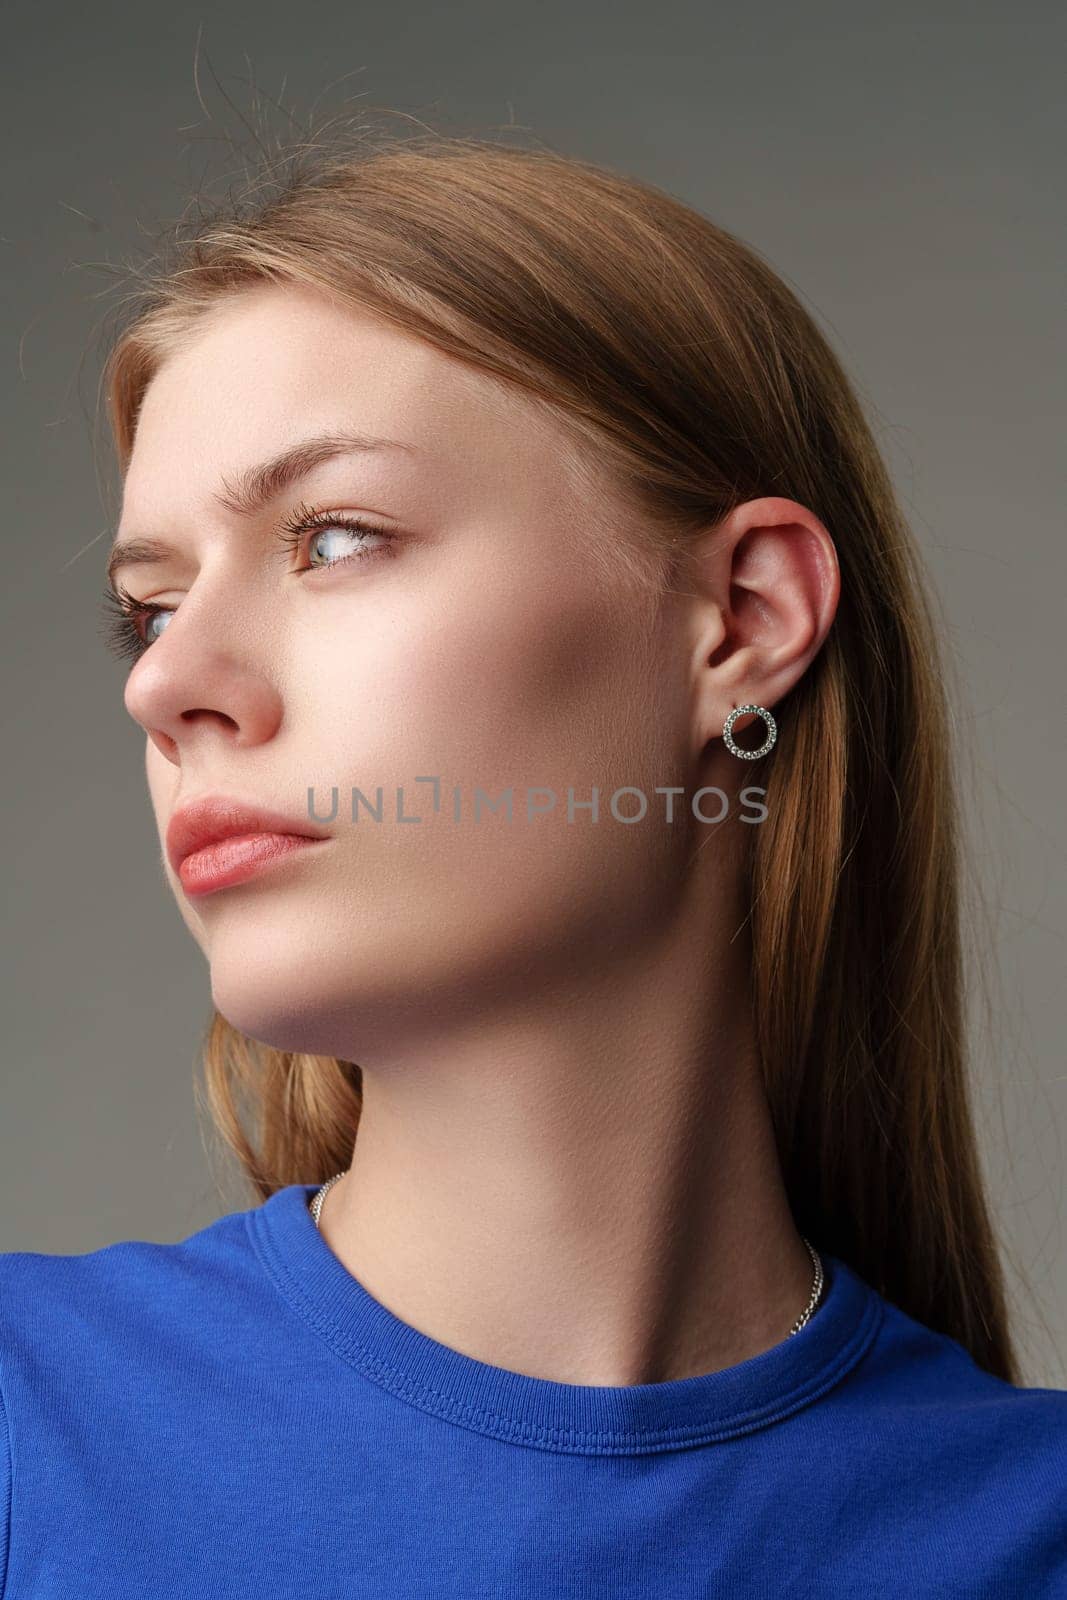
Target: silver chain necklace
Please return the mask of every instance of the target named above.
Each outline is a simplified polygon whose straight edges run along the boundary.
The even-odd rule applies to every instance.
[[[796,1334],[808,1321],[818,1304],[822,1292],[824,1281],[823,1267],[820,1255],[803,1234],[801,1237],[812,1259],[814,1268],[814,1280],[808,1304],[804,1311],[796,1320],[790,1330],[788,1337]],[[316,1227],[320,1227],[320,1218],[322,1207],[326,1194],[347,1173],[347,1169],[336,1174],[319,1188],[309,1205]]]

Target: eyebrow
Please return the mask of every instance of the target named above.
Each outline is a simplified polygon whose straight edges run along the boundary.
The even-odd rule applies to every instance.
[[[231,481],[224,478],[220,489],[212,492],[211,499],[223,510],[238,517],[249,518],[259,513],[283,492],[324,462],[342,455],[394,449],[416,454],[415,446],[398,441],[360,433],[336,431],[311,436],[292,445],[270,458],[241,472]],[[112,546],[107,565],[107,581],[112,585],[119,568],[158,563],[175,554],[172,547],[157,539],[138,537],[116,541]]]

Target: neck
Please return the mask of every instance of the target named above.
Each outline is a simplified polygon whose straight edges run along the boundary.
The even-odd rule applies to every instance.
[[[747,987],[747,952],[727,939],[715,973],[685,960],[685,940],[673,935],[639,962],[591,976],[541,1001],[536,1014],[481,1016],[376,1070],[364,1066],[362,1115],[350,1170],[328,1193],[320,1217],[321,1232],[343,1265],[394,1314],[435,1339],[476,1359],[528,1375],[573,1384],[624,1385],[669,1381],[737,1364],[784,1340],[809,1301],[814,1267],[790,1213],[757,1064]],[[702,980],[707,1004],[696,1011],[691,1000]]]

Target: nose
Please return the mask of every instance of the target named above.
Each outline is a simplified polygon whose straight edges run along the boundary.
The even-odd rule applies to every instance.
[[[194,600],[191,593],[176,607],[169,622],[134,665],[127,680],[123,701],[129,714],[144,730],[160,752],[177,767],[192,749],[211,740],[227,741],[236,747],[256,746],[274,736],[283,718],[282,697],[268,669],[270,650],[265,637],[256,642],[255,629],[234,630],[234,598],[217,593],[213,600],[202,590]]]

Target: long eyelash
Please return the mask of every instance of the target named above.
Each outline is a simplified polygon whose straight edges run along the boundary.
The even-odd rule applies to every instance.
[[[329,527],[338,527],[355,534],[368,535],[391,541],[397,537],[392,531],[357,517],[346,516],[323,508],[314,508],[302,503],[277,527],[276,536],[283,545],[292,548],[301,546],[305,534]],[[360,561],[381,555],[390,556],[396,553],[392,543],[388,543],[373,551],[360,548],[330,563],[324,570],[330,570],[353,560]]]
[[[105,586],[102,604],[104,615],[104,631],[106,647],[117,657],[135,659],[149,647],[137,625],[137,618],[146,621],[159,610],[169,609],[136,600],[120,583],[114,585],[109,581]]]

